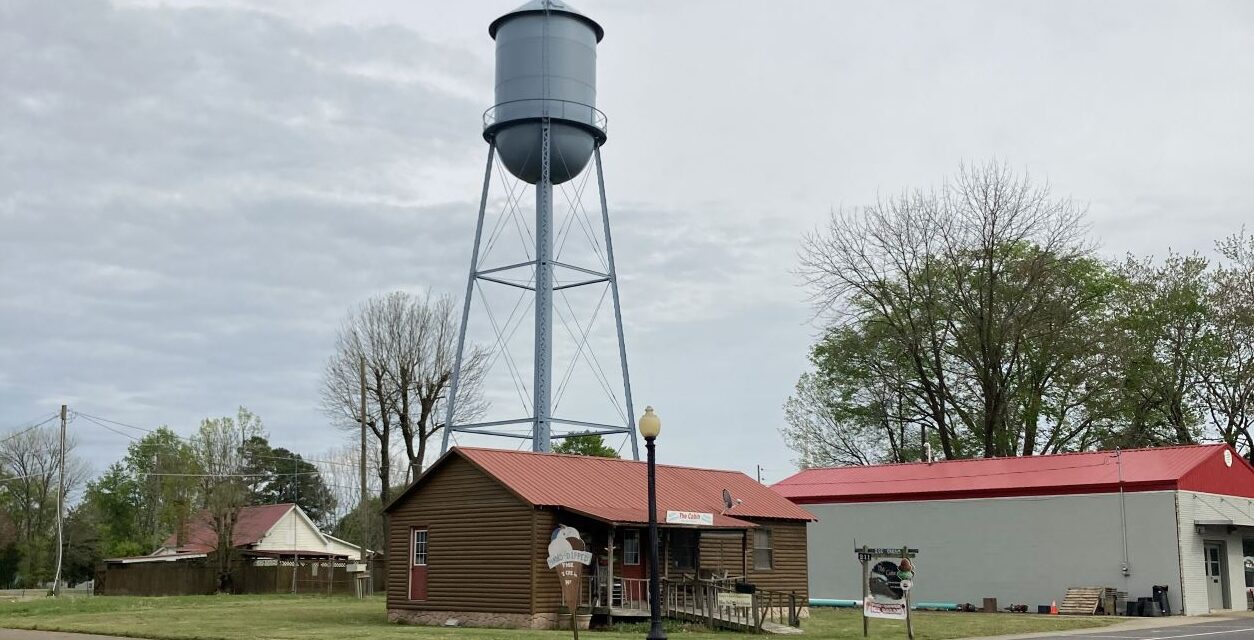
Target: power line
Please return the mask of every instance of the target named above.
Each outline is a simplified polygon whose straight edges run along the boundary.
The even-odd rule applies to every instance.
[[[27,427],[0,440],[0,443],[7,442],[39,428],[52,421],[58,419],[59,413],[55,413],[37,424]]]
[[[17,425],[4,430],[31,428],[29,425],[37,422],[41,425],[52,420],[59,415],[57,412],[53,412],[53,413],[23,421]]]

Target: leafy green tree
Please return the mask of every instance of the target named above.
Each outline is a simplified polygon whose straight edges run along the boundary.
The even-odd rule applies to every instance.
[[[251,504],[296,503],[317,523],[328,526],[335,511],[336,499],[322,478],[319,469],[300,455],[283,448],[272,448],[265,437],[255,436],[244,444],[246,473],[251,475],[249,479]]]
[[[1125,282],[1116,292],[1112,312],[1120,339],[1112,345],[1119,359],[1118,371],[1122,384],[1122,392],[1116,400],[1115,415],[1119,425],[1105,446],[1155,446],[1167,444],[1190,444],[1198,441],[1203,429],[1200,396],[1201,371],[1207,354],[1207,334],[1210,321],[1208,260],[1196,255],[1185,256],[1172,252],[1161,263],[1129,257],[1118,269]]]
[[[386,534],[385,521],[382,510],[382,504],[378,496],[369,497],[364,507],[369,515],[367,548],[377,552],[383,549]],[[359,504],[340,518],[330,532],[334,536],[354,544],[361,544],[362,538],[362,523],[361,510],[363,506]]]
[[[578,435],[572,435],[565,438],[559,443],[553,447],[553,452],[558,453],[610,458],[620,458],[618,452],[606,444],[601,436],[597,434],[586,433]]]

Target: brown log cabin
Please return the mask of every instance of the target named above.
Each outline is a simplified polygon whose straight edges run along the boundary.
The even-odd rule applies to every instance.
[[[387,555],[396,560],[387,562],[387,607],[391,621],[435,625],[449,624],[520,628],[554,628],[564,607],[558,579],[545,562],[552,532],[560,525],[576,527],[594,560],[586,569],[577,612],[610,618],[648,616],[647,464],[642,462],[580,456],[461,447],[451,449],[385,507],[388,525]],[[657,465],[660,569],[666,583],[739,585],[740,589],[787,594],[804,609],[808,599],[806,527],[813,515],[740,472]],[[684,513],[701,523],[667,523]],[[724,498],[724,489],[731,497],[730,508]]]

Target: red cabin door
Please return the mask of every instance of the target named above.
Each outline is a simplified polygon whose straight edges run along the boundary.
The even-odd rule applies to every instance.
[[[427,600],[428,546],[428,530],[415,528],[411,530],[410,576],[409,593],[409,600]]]
[[[622,529],[622,537],[620,566],[617,573],[623,578],[642,579],[647,575],[643,566],[647,563],[646,549],[648,534],[638,529]]]

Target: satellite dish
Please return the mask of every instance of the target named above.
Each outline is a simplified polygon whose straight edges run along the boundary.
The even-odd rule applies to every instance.
[[[727,489],[723,489],[722,494],[723,501],[726,509],[731,509],[735,507],[737,503],[734,501],[730,491]]]

